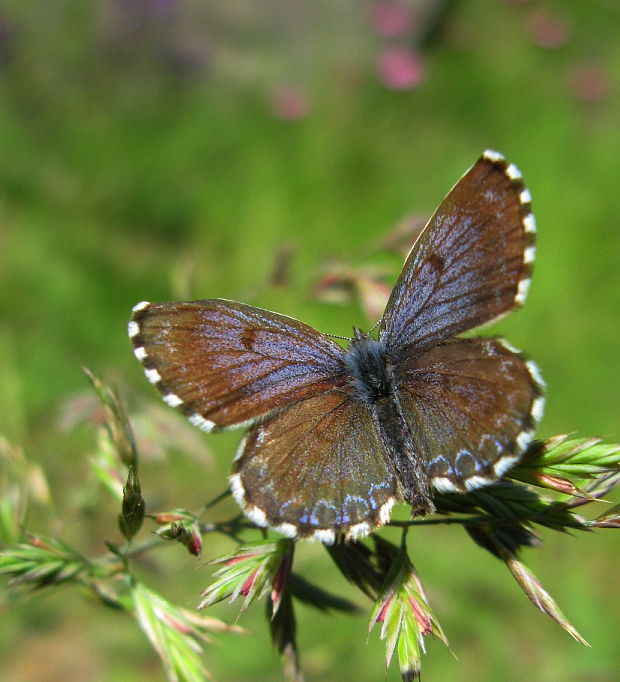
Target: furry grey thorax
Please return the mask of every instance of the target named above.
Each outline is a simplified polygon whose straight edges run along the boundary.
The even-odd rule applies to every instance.
[[[366,403],[373,405],[379,401],[393,395],[394,387],[392,364],[389,360],[385,344],[354,328],[354,334],[344,358],[345,365],[349,374],[349,384],[353,389],[356,398]]]

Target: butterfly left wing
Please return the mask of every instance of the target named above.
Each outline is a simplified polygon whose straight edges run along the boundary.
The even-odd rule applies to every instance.
[[[370,410],[361,402],[352,400],[347,390],[335,390],[300,402],[259,420],[250,430],[240,447],[231,478],[232,492],[248,517],[260,526],[269,526],[288,536],[315,539],[330,544],[340,537],[351,539],[364,536],[389,520],[392,506],[400,494],[393,468],[386,461],[386,453]]]
[[[136,356],[143,366],[148,380],[160,390],[166,403],[181,410],[192,423],[207,431],[219,428],[242,426],[275,409],[334,388],[345,383],[341,347],[332,340],[309,326],[289,317],[221,298],[182,303],[141,303],[135,306],[128,330]]]
[[[457,183],[441,204],[413,246],[388,302],[381,324],[380,336],[390,350],[403,356],[426,349],[443,340],[498,318],[524,302],[529,284],[534,254],[535,222],[531,210],[531,197],[523,182],[520,171],[496,152],[487,151]]]
[[[403,412],[411,434],[415,453],[424,460],[430,483],[441,492],[461,492],[474,489],[496,481],[517,462],[531,440],[537,423],[542,416],[544,401],[542,395],[543,383],[535,364],[525,360],[504,342],[489,338],[451,339],[426,352],[408,359],[397,369],[396,383]]]

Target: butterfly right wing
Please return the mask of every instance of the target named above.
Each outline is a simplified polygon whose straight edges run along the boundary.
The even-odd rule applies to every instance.
[[[399,400],[412,437],[415,451],[424,461],[430,483],[440,492],[463,492],[493,483],[518,461],[529,444],[543,413],[544,403],[543,393],[544,383],[536,366],[502,340],[489,338],[457,338],[437,345],[428,351],[411,357],[400,365],[397,378]]]
[[[299,402],[258,421],[250,430],[240,447],[231,478],[232,492],[248,517],[260,526],[269,526],[290,537],[312,538],[330,544],[340,537],[351,539],[365,536],[389,520],[392,506],[400,496],[395,474],[386,463],[384,447],[370,411],[366,405],[352,399],[346,390],[335,390]]]
[[[440,205],[413,246],[388,302],[381,324],[380,337],[390,349],[403,357],[425,350],[446,339],[496,319],[524,302],[528,289],[535,252],[535,222],[531,210],[531,197],[516,166],[508,164],[498,152],[487,151],[457,183]]]
[[[245,425],[271,411],[344,384],[343,351],[337,343],[309,326],[289,317],[221,298],[181,303],[140,303],[134,307],[128,331],[137,358],[142,364],[148,380],[158,388],[167,404],[181,410],[192,423],[206,431],[221,428]]]

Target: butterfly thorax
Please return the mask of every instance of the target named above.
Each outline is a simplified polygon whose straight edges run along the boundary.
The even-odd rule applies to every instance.
[[[376,340],[357,329],[354,329],[355,334],[344,357],[344,361],[348,372],[349,384],[358,400],[373,405],[380,401],[390,397],[393,393],[394,385],[392,366],[384,343]]]

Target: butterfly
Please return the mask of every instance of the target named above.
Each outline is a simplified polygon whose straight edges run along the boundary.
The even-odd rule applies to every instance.
[[[355,328],[346,350],[332,338],[291,317],[229,300],[213,299],[176,303],[137,303],[127,330],[147,379],[159,389],[166,404],[183,412],[191,423],[207,432],[248,426],[234,461],[229,486],[245,514],[256,524],[295,538],[309,538],[327,543],[364,537],[389,521],[394,503],[408,503],[414,516],[434,512],[433,492],[467,492],[497,481],[515,464],[528,446],[544,408],[543,382],[536,365],[501,339],[457,336],[501,317],[525,301],[530,281],[536,228],[529,194],[519,170],[498,153],[487,150],[447,195],[413,245],[387,303],[376,337]]]

